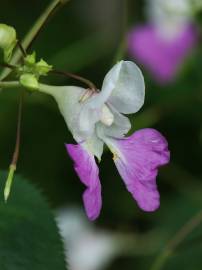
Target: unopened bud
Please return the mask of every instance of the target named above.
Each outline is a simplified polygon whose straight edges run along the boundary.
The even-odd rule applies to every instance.
[[[15,29],[12,27],[5,24],[0,24],[0,47],[4,52],[4,61],[8,62],[9,61],[12,54],[12,52],[17,42],[16,33]]]
[[[38,80],[36,78],[33,74],[26,73],[28,74],[24,74],[20,76],[20,81],[21,85],[28,89],[33,90],[38,90],[39,86]]]

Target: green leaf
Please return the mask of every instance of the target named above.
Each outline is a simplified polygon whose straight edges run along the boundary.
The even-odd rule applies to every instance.
[[[58,231],[54,217],[47,203],[38,190],[19,176],[15,176],[11,195],[7,203],[5,205],[3,198],[3,189],[4,181],[6,178],[6,173],[0,173],[0,180],[1,191],[0,196],[0,269],[5,270],[42,270],[46,269],[51,270],[66,270],[62,241]]]

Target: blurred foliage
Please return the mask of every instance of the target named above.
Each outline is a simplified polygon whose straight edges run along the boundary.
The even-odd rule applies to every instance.
[[[0,224],[0,269],[5,270],[21,270],[28,269],[32,270],[51,269],[66,270],[62,241],[58,231],[54,217],[47,203],[38,190],[20,176],[15,176],[15,180],[12,189],[12,195],[6,204],[4,201],[3,194],[0,194],[0,217],[1,215]],[[0,175],[0,186],[2,191],[7,174],[2,172]]]
[[[142,66],[146,82],[146,99],[145,106],[136,115],[131,117],[133,125],[133,130],[146,127],[155,127],[166,136],[171,152],[171,165],[161,169],[158,179],[158,184],[161,194],[161,207],[157,212],[150,214],[142,212],[136,205],[126,190],[113,164],[110,153],[106,152],[100,165],[100,173],[103,189],[103,207],[101,216],[97,222],[97,226],[109,228],[119,231],[133,232],[141,235],[154,230],[159,236],[153,244],[153,254],[147,255],[124,256],[112,264],[108,269],[150,269],[153,261],[160,253],[166,244],[185,223],[202,208],[202,166],[202,74],[202,50],[201,39],[202,17],[200,13],[196,19],[198,25],[199,39],[198,46],[183,66],[175,82],[166,86],[157,85]],[[121,32],[123,20],[123,0],[101,1],[96,0],[76,1],[72,0],[57,14],[50,21],[38,38],[33,47],[39,57],[42,57],[57,68],[78,73],[92,80],[100,88],[104,76],[111,66],[123,37]],[[53,208],[65,204],[82,204],[81,195],[83,188],[73,170],[72,163],[65,150],[64,143],[74,141],[69,133],[53,99],[41,94],[26,94],[24,108],[23,119],[22,140],[18,172],[41,188]],[[18,96],[18,91],[12,90],[5,90],[0,93],[0,166],[1,170],[7,169],[11,158],[15,140]],[[0,14],[2,22],[15,26],[22,38],[34,21],[49,2],[36,0],[25,1],[9,0],[2,0]],[[189,269],[200,270],[202,266],[202,226],[199,226],[174,253],[163,269]],[[129,27],[144,20],[143,11],[143,1],[130,0],[129,4],[128,21]],[[51,76],[46,78],[47,82],[60,85],[69,84],[78,84],[75,81]],[[35,217],[42,224],[44,219],[37,210]],[[15,200],[15,185],[12,191],[10,204]],[[23,196],[18,198],[23,201],[26,193],[22,191]],[[31,219],[34,210],[29,213]],[[33,200],[34,205],[38,200]],[[138,250],[138,245],[133,247]],[[6,223],[12,224],[12,220]]]

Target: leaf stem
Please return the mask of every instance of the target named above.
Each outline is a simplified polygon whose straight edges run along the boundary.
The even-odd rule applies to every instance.
[[[16,166],[12,165],[10,165],[9,170],[8,176],[6,182],[4,190],[4,201],[7,202],[10,192],[13,180],[14,175],[16,168]]]
[[[4,89],[9,88],[17,88],[21,87],[21,84],[17,81],[0,81],[0,88]]]
[[[18,112],[17,128],[16,137],[15,149],[13,155],[11,164],[10,164],[8,177],[6,181],[4,192],[4,196],[5,202],[6,202],[9,196],[13,180],[15,171],[16,169],[19,156],[20,143],[21,133],[22,112],[23,98],[23,91],[20,96],[20,98]]]
[[[84,83],[91,89],[94,91],[97,90],[97,89],[94,83],[87,79],[76,74],[64,71],[57,70],[53,70],[49,72],[51,73],[61,75],[68,77],[70,77],[80,81]]]
[[[34,24],[23,40],[21,44],[25,51],[30,47],[32,43],[38,35],[43,28],[50,17],[56,10],[57,9],[67,3],[70,0],[53,0],[50,4],[41,15]],[[17,49],[12,58],[11,63],[15,65],[20,59],[21,57],[21,50],[19,49]],[[6,78],[10,72],[10,70],[9,69],[5,69],[0,76],[0,80],[2,80]]]
[[[18,46],[21,53],[22,53],[23,57],[26,57],[27,54],[26,51],[23,46],[21,42],[18,40],[17,45]]]
[[[18,68],[16,66],[6,63],[1,63],[0,61],[0,66],[1,66],[5,68],[13,69]]]
[[[126,36],[128,24],[128,17],[129,5],[128,0],[122,0],[122,8],[123,12],[122,19],[122,28],[121,35],[118,48],[117,49],[114,59],[114,64],[115,64],[123,58],[125,54],[127,45],[126,40]]]

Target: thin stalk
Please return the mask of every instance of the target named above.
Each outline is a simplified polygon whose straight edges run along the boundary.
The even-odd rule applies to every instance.
[[[17,45],[18,46],[21,53],[22,53],[23,57],[26,57],[27,54],[26,51],[23,46],[21,42],[18,40]]]
[[[0,63],[0,67],[1,66],[5,68],[13,69],[18,68],[16,66],[6,63]]]
[[[122,27],[120,40],[119,45],[114,58],[114,64],[115,64],[119,61],[124,57],[127,45],[126,40],[126,36],[128,24],[128,15],[129,7],[128,0],[122,0],[123,9],[122,22]]]
[[[23,40],[22,43],[22,45],[25,51],[29,48],[40,32],[43,28],[50,17],[57,9],[67,3],[70,0],[53,0],[50,4],[41,15],[34,24]],[[21,50],[17,49],[12,58],[11,63],[15,65],[20,59],[21,57]],[[0,76],[0,80],[1,80],[5,79],[10,72],[10,70],[9,69],[5,69]]]
[[[89,80],[78,75],[73,73],[56,70],[52,70],[50,73],[61,75],[68,77],[70,77],[80,81],[86,84],[88,87],[94,91],[97,90],[97,89],[94,83]]]
[[[162,270],[165,264],[169,258],[173,253],[176,249],[184,240],[195,228],[201,224],[202,220],[202,211],[200,211],[185,224],[174,236],[168,243],[167,245],[162,252],[156,259],[152,265],[151,270]]]
[[[0,89],[13,88],[17,88],[22,87],[20,83],[17,81],[0,81]]]
[[[15,147],[11,163],[9,168],[9,172],[5,187],[4,192],[4,196],[5,202],[6,202],[9,196],[13,180],[15,171],[16,171],[18,159],[19,157],[20,144],[21,132],[22,112],[23,98],[23,91],[20,96],[19,106],[18,111],[17,130],[16,135],[16,140]]]
[[[26,40],[23,41],[24,47],[25,45],[26,50],[29,50],[34,42],[49,20],[63,5],[70,1],[71,0],[55,0],[51,2],[51,3],[44,12],[39,18],[38,21],[38,25],[36,21],[35,27],[36,25],[35,29],[33,26],[32,30]]]

